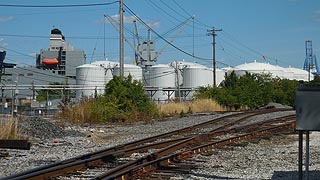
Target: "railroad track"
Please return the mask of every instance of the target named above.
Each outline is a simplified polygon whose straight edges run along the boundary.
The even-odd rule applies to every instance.
[[[76,177],[83,179],[133,179],[146,176],[157,170],[167,168],[176,162],[190,157],[195,154],[199,154],[208,152],[213,149],[232,144],[241,141],[258,138],[272,132],[293,127],[295,115],[286,116],[262,121],[256,121],[255,117],[264,114],[291,110],[289,109],[266,109],[268,110],[250,111],[228,115],[199,124],[174,131],[147,138],[121,145],[86,154],[48,165],[39,167],[34,169],[10,176],[2,178],[1,180],[14,179],[46,179],[55,177],[55,179],[72,179]]]

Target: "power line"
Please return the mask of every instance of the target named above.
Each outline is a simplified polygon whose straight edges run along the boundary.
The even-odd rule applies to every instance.
[[[184,12],[189,16],[193,16],[189,13],[180,5],[174,0],[172,1]],[[211,26],[207,25],[196,19],[195,18],[196,23],[202,26],[207,28],[211,28]]]
[[[75,4],[59,5],[26,5],[10,4],[0,4],[0,7],[6,7],[23,8],[59,8],[76,7],[82,7],[99,6],[104,6],[114,4],[120,2],[118,1],[113,1],[115,2],[106,3],[84,4]]]
[[[174,19],[179,22],[180,22],[180,20],[169,13],[162,8],[158,5],[156,4],[151,0],[147,1],[150,2],[154,7],[155,5],[156,9],[159,9],[165,14],[173,19]]]
[[[42,35],[36,35],[12,34],[1,34],[0,32],[0,36],[9,37],[26,38],[34,38],[47,39],[51,36],[44,36],[46,35],[40,36]],[[92,37],[94,36],[68,36],[67,39],[82,39],[86,40],[87,39],[89,40],[104,39],[102,36]],[[186,35],[181,35],[178,37],[183,38],[188,38],[194,36],[190,34]],[[177,26],[172,29],[164,34],[162,35],[164,36],[174,30],[181,26],[182,25],[178,26]],[[118,40],[118,37],[106,37],[105,39],[114,40]],[[194,37],[205,37],[205,35],[203,34],[195,34]],[[127,28],[124,29],[131,34],[133,34],[133,32]],[[133,39],[133,37],[130,37],[126,39]]]
[[[186,19],[188,18],[184,16],[171,7],[166,3],[161,0],[159,1],[162,3],[168,8],[174,12],[178,15],[179,15],[184,18]],[[189,14],[189,16],[190,16],[190,15]]]
[[[14,37],[25,38],[40,38],[47,39],[51,36],[43,36],[37,35],[39,36],[34,35],[30,35],[16,34],[1,34],[0,32],[0,36]],[[69,36],[66,38],[71,39],[91,39],[89,40],[95,39],[93,40],[98,39],[103,39],[103,37],[101,36],[94,37],[84,36]],[[110,38],[105,38],[108,39],[119,39],[116,37],[108,37]]]
[[[164,41],[179,51],[194,58],[201,60],[211,61],[213,60],[209,58],[197,57],[199,56],[194,56],[190,53],[189,53],[173,44],[169,41],[163,37],[153,29],[138,16],[125,4],[124,5],[129,12],[134,16],[143,24],[148,28],[155,34],[159,37]],[[216,61],[222,64],[226,65],[228,65],[222,62]]]
[[[234,49],[244,54],[247,54],[249,56],[251,56],[255,58],[261,58],[261,56],[256,54],[257,53],[252,53],[252,51],[248,51],[248,49],[241,49],[241,47],[239,47],[227,41],[220,36],[219,39],[220,40]],[[251,55],[249,55],[250,52]]]
[[[160,6],[154,3],[155,2],[151,0],[147,0],[147,1],[151,6],[153,8],[157,11],[161,13],[161,12],[165,14],[166,15],[171,18],[171,19],[167,19],[173,24],[174,24],[176,23],[170,20],[173,19],[176,21],[181,22],[181,20],[180,20],[176,17],[167,12],[168,11],[164,9]],[[161,2],[171,10],[178,14],[180,16],[184,18],[184,19],[188,19],[188,17],[192,17],[191,15],[187,17],[182,15],[173,9],[167,4],[163,2]],[[194,26],[188,25],[187,26],[197,29],[201,29],[202,31],[202,28],[192,27]]]

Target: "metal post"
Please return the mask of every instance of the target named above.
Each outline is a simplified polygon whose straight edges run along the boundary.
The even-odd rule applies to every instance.
[[[306,131],[306,162],[305,166],[306,166],[305,168],[305,172],[306,180],[309,180],[309,131]]]
[[[16,117],[18,113],[18,93],[19,95],[18,88],[18,75],[16,78],[15,84],[16,82],[15,93],[15,110],[14,111]]]
[[[49,94],[48,91],[50,90],[47,90],[46,93],[46,111],[45,115],[49,114],[48,113],[48,104],[49,100],[48,102],[49,96],[48,98]]]
[[[11,82],[11,117],[13,118],[14,104],[14,97],[13,84],[13,79]]]
[[[123,33],[124,29],[123,14],[123,0],[121,0],[119,1],[120,5],[119,15],[120,17],[120,77],[123,78],[124,76],[124,31]]]
[[[302,180],[303,175],[302,168],[303,162],[302,162],[303,146],[303,131],[300,130],[299,133],[299,140],[298,155],[298,179],[301,180]]]
[[[4,90],[2,86],[1,87],[1,104],[2,102],[1,111],[2,116],[4,112]]]

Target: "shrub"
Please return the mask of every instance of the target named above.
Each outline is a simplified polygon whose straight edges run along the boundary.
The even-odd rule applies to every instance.
[[[224,81],[221,83],[220,87],[203,87],[198,90],[195,94],[195,98],[199,99],[204,98],[210,98],[215,100],[221,105],[231,108],[238,109],[246,107],[250,109],[254,109],[272,102],[280,103],[286,105],[295,106],[295,94],[298,83],[297,81],[293,80],[275,78],[271,78],[270,74],[254,74],[246,73],[245,75],[238,77],[233,71],[230,75],[226,76]]]
[[[143,85],[138,81],[133,81],[131,75],[127,78],[121,78],[116,76],[105,86],[105,94],[99,96],[95,99],[89,100],[85,99],[77,105],[73,107],[64,108],[62,113],[64,117],[68,117],[71,121],[81,123],[95,123],[118,122],[122,122],[129,123],[137,121],[147,121],[158,116],[158,112],[155,104],[151,101],[150,101],[143,88]]]

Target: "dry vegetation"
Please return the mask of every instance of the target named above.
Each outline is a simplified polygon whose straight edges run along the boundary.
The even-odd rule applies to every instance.
[[[174,102],[165,104],[158,104],[157,107],[161,115],[165,117],[170,116],[180,115],[184,115],[188,113],[214,112],[215,111],[224,111],[231,110],[221,106],[214,101],[209,99],[200,99],[189,102],[178,103]],[[87,100],[83,101],[75,107],[64,107],[64,111],[58,115],[60,118],[67,119],[72,122],[81,124],[86,123],[94,123],[92,122],[88,122],[89,117],[88,116],[90,111],[91,111],[90,107],[93,102]],[[0,119],[0,139],[19,139],[23,138],[19,135],[18,125],[17,127],[18,120],[17,118],[13,118],[10,116],[2,116]]]
[[[162,104],[158,104],[157,106],[159,110],[159,112],[163,115],[169,115],[189,113],[197,113],[206,112],[223,111],[227,111],[228,109],[224,107],[223,107],[214,101],[210,99],[199,99],[190,102],[182,103],[173,102],[173,103]]]
[[[0,139],[21,139],[21,137],[18,132],[18,120],[17,118],[13,118],[10,116],[0,117]]]

